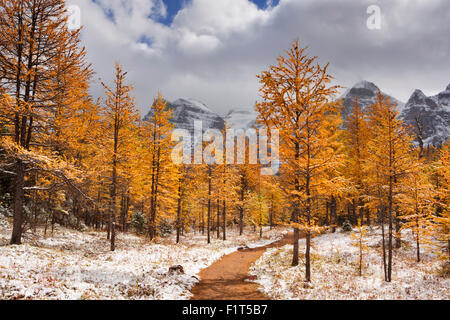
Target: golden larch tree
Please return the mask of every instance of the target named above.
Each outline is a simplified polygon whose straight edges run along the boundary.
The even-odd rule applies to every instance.
[[[399,204],[398,196],[403,192],[400,187],[402,180],[407,174],[411,173],[414,165],[410,160],[410,154],[412,146],[412,138],[409,136],[406,125],[398,118],[398,112],[395,104],[391,103],[390,99],[378,92],[375,103],[369,106],[369,123],[372,134],[367,146],[368,150],[368,157],[365,163],[367,172],[370,172],[370,182],[374,189],[379,190],[378,194],[374,194],[374,198],[381,206],[381,211],[382,217],[381,222],[384,236],[384,213],[387,212],[388,226],[387,261],[384,265],[385,273],[385,281],[390,282],[392,278],[392,270],[394,225],[394,210]],[[385,255],[385,242],[383,236],[383,255]],[[396,237],[400,237],[399,230],[396,230]]]
[[[306,236],[306,259],[305,278],[307,282],[311,281],[311,236],[317,212],[313,212],[312,199],[315,192],[321,186],[326,171],[337,164],[332,139],[329,135],[331,127],[336,126],[337,104],[333,102],[333,97],[338,88],[330,85],[332,78],[327,72],[328,65],[323,67],[316,63],[317,57],[307,57],[305,48],[299,48],[299,42],[295,41],[285,55],[278,58],[278,63],[262,73],[258,77],[261,84],[260,94],[263,101],[256,105],[256,110],[259,114],[258,119],[272,128],[280,128],[280,152],[283,164],[283,170],[294,179],[290,189],[295,198],[293,219],[294,233],[294,248],[292,265],[298,265],[298,250],[299,228],[303,229]]]
[[[111,177],[110,190],[110,202],[108,228],[108,237],[111,241],[111,251],[115,251],[116,224],[117,214],[117,197],[120,171],[129,154],[126,146],[130,139],[130,133],[137,119],[137,112],[135,107],[134,96],[132,96],[133,87],[126,82],[126,78],[127,72],[125,72],[120,64],[116,62],[115,69],[115,78],[112,86],[109,86],[102,82],[106,96],[104,100],[104,115],[105,135],[108,154],[107,158],[110,162]]]
[[[7,116],[10,128],[9,133],[17,146],[9,149],[19,151],[22,155],[14,157],[15,163],[13,170],[14,174],[14,218],[11,244],[20,244],[23,230],[24,216],[24,205],[27,168],[31,160],[23,155],[24,151],[31,151],[36,146],[45,146],[46,136],[55,132],[53,126],[55,116],[61,108],[71,107],[66,95],[61,95],[61,87],[63,83],[62,74],[70,75],[69,78],[81,70],[86,70],[84,64],[85,52],[80,43],[80,30],[72,31],[68,29],[65,1],[61,0],[45,0],[39,1],[17,0],[0,0],[0,69],[2,73],[2,79],[1,86],[4,94],[8,95],[9,99]],[[79,89],[81,86],[72,86],[72,89]]]

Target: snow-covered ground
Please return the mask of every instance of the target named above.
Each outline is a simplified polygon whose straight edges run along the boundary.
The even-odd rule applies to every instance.
[[[393,274],[391,283],[385,282],[382,264],[380,229],[370,231],[367,238],[368,252],[364,254],[365,266],[362,277],[358,276],[357,266],[358,256],[358,248],[351,245],[355,242],[350,237],[350,233],[339,232],[334,234],[327,234],[319,236],[313,239],[312,255],[312,284],[306,285],[304,281],[304,260],[305,240],[300,240],[300,264],[296,267],[291,267],[292,255],[292,245],[270,249],[257,261],[251,266],[251,274],[258,277],[256,281],[261,284],[263,292],[274,299],[326,299],[330,300],[349,299],[412,299],[432,300],[437,299],[450,299],[450,279],[441,277],[437,273],[439,263],[432,254],[426,253],[422,254],[422,263],[415,262],[415,249],[410,233],[403,233],[404,244],[401,249],[395,251],[393,261]]]
[[[11,229],[10,224],[3,219],[0,229],[0,299],[173,299],[190,299],[190,289],[198,280],[197,273],[224,255],[233,252],[241,245],[256,246],[265,245],[282,237],[281,230],[267,231],[260,242],[258,233],[247,230],[244,236],[239,237],[236,230],[228,231],[228,240],[224,242],[213,237],[210,245],[206,244],[205,236],[191,234],[183,240],[183,244],[175,245],[173,237],[152,243],[143,238],[127,234],[119,234],[115,253],[108,251],[109,245],[104,232],[79,232],[58,227],[53,237],[43,238],[42,231],[38,229],[38,236],[28,232],[24,238],[24,244],[19,246],[8,246]],[[168,268],[177,265],[182,265],[186,274],[168,274]]]

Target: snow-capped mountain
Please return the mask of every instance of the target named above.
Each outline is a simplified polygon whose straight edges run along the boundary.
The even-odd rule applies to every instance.
[[[203,103],[194,99],[179,99],[173,102],[167,102],[168,108],[172,110],[173,114],[171,122],[175,125],[176,128],[182,129],[186,129],[192,132],[194,127],[194,121],[202,121],[203,130],[210,129],[218,129],[222,130],[224,128],[225,124],[224,120],[217,114],[212,111]],[[144,120],[148,120],[153,115],[151,110],[144,118]]]
[[[450,112],[450,84],[444,91],[434,96],[428,97],[420,90],[416,90],[406,104],[382,92],[382,94],[390,98],[391,102],[397,104],[397,107],[400,112],[400,116],[407,123],[417,128],[416,118],[418,118],[423,129],[424,141],[425,145],[431,144],[435,145],[439,145],[445,142],[449,136]],[[255,125],[257,115],[253,108],[241,109],[236,109],[231,111],[224,117],[222,117],[210,109],[203,103],[194,99],[179,99],[173,102],[168,102],[168,106],[173,112],[172,122],[177,128],[186,129],[192,132],[195,120],[202,121],[203,129],[217,129],[222,130],[225,126],[225,122],[230,127],[236,129],[249,129]],[[343,105],[343,117],[346,118],[352,109],[355,98],[358,102],[364,109],[375,102],[376,94],[380,90],[374,83],[367,81],[363,81],[356,84],[345,92],[339,99],[342,99]],[[151,110],[143,120],[147,120],[152,116]]]
[[[249,107],[248,109],[238,109],[230,111],[224,118],[228,127],[237,130],[241,129],[246,130],[256,125],[256,121],[257,115],[253,108]]]
[[[373,83],[368,81],[361,81],[356,84],[345,92],[339,99],[340,101],[342,98],[343,107],[342,114],[345,119],[351,112],[356,98],[364,111],[367,107],[375,102],[377,93],[381,90]],[[403,110],[404,107],[404,103],[395,98],[390,96],[384,92],[380,92],[385,96],[389,98],[392,104],[396,104],[399,111]]]
[[[417,130],[418,125],[417,121],[419,121],[420,126],[422,127],[424,143],[426,145],[431,144],[437,146],[445,142],[449,136],[450,114],[450,84],[446,89],[446,90],[434,96],[428,97],[420,90],[415,90],[411,97],[406,104],[401,114],[401,116],[407,123],[411,125]]]

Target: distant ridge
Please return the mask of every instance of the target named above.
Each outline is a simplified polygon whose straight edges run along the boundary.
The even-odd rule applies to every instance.
[[[400,118],[417,130],[417,124],[416,119],[419,119],[420,124],[423,128],[424,140],[425,145],[433,145],[438,146],[444,143],[449,138],[450,112],[450,83],[445,90],[434,96],[428,97],[419,89],[415,90],[406,104],[395,98],[383,92],[380,92],[390,99],[393,104],[397,104],[397,107],[400,113]],[[203,129],[217,129],[221,130],[225,128],[225,123],[232,128],[237,129],[249,129],[255,125],[257,115],[253,108],[243,108],[230,111],[227,115],[223,117],[214,112],[205,104],[199,100],[182,98],[172,102],[168,102],[168,108],[173,110],[173,117],[172,122],[177,128],[186,129],[192,132],[193,130],[194,121],[202,121]],[[342,115],[344,119],[351,113],[355,99],[358,99],[358,103],[365,109],[375,102],[376,94],[380,90],[378,86],[372,82],[368,81],[362,81],[357,83],[346,91],[339,99],[343,101],[343,110]],[[152,110],[144,118],[145,121],[151,117]]]

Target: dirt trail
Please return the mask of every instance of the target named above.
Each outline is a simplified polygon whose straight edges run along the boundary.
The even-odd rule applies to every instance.
[[[282,239],[266,246],[238,251],[223,257],[209,267],[202,270],[199,274],[201,280],[192,290],[193,295],[192,300],[268,300],[268,297],[258,290],[260,286],[255,283],[247,281],[249,278],[248,272],[251,265],[269,248],[278,247],[292,243],[293,239],[293,235],[289,233]]]

